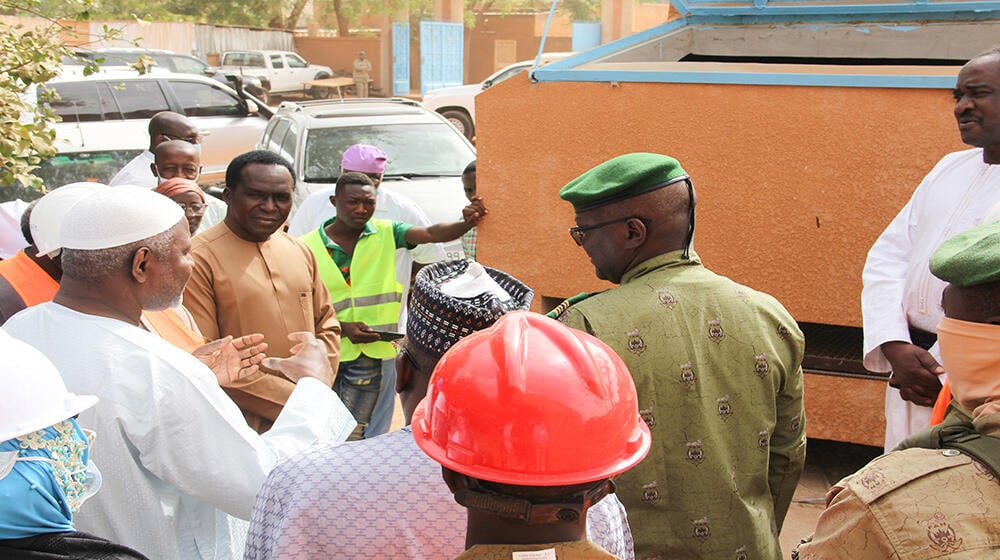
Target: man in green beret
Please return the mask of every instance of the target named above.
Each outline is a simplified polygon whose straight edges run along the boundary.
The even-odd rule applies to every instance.
[[[879,458],[833,487],[827,495],[827,510],[821,515],[814,535],[804,540],[797,550],[799,560],[818,558],[880,559],[893,558],[994,558],[1000,544],[1000,486],[997,473],[1000,466],[1000,222],[972,228],[945,241],[930,259],[931,272],[946,283],[941,301],[945,316],[936,327],[941,356],[954,398],[943,423],[908,437],[894,451]]]
[[[598,277],[621,286],[577,301],[561,309],[557,318],[604,341],[621,356],[635,379],[641,413],[653,433],[653,448],[645,460],[618,480],[618,494],[628,511],[635,540],[636,558],[777,559],[781,557],[777,536],[805,462],[805,441],[801,362],[805,340],[795,321],[775,299],[707,270],[692,249],[695,197],[691,181],[677,160],[660,154],[632,153],[609,160],[568,183],[559,195],[574,205],[577,225],[569,233],[589,256]]]

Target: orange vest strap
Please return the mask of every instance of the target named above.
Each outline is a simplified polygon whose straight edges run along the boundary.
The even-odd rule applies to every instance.
[[[946,379],[936,400],[933,409],[930,424],[932,426],[939,424],[943,421],[946,411],[952,399],[952,395],[949,382]]]
[[[0,262],[0,276],[4,277],[22,299],[26,307],[32,306],[51,301],[58,290],[59,284],[44,270],[28,257],[23,251],[19,251],[14,257]]]

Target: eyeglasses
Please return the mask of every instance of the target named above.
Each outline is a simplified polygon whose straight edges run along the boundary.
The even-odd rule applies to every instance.
[[[191,213],[197,215],[203,214],[207,208],[207,204],[203,203],[185,203],[177,202],[178,206],[179,206],[184,210],[186,214]]]
[[[198,144],[200,141],[200,135],[196,134],[192,136],[186,137],[177,136],[164,133],[160,134],[169,140],[182,140],[189,143],[194,144]]]
[[[569,228],[569,233],[573,240],[580,246],[582,246],[586,238],[586,232],[592,230],[598,229],[610,225],[627,221],[631,219],[638,219],[645,224],[647,220],[638,216],[627,216],[595,224],[584,226],[580,226]]]
[[[418,372],[422,370],[422,369],[415,359],[405,346],[397,344],[399,351],[399,356],[402,356],[410,365],[414,370]]]

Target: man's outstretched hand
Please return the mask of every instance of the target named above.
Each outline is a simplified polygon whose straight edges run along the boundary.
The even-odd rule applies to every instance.
[[[331,365],[326,346],[316,338],[312,332],[304,331],[289,334],[288,339],[296,343],[291,349],[291,356],[286,358],[267,357],[262,365],[267,368],[281,372],[292,381],[297,382],[304,377],[312,377],[320,380],[328,387],[332,386],[335,373]]]
[[[210,342],[194,350],[192,354],[210,368],[215,374],[220,385],[226,386],[255,373],[259,370],[259,366],[266,357],[267,344],[263,342],[264,335],[256,333],[235,338],[230,336]]]

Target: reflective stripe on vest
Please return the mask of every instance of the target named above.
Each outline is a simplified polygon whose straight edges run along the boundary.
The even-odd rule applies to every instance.
[[[330,293],[331,303],[340,322],[363,322],[373,330],[397,331],[401,307],[402,289],[396,278],[396,249],[391,220],[373,220],[369,222],[375,226],[377,232],[358,239],[351,262],[351,285],[347,283],[322,240],[318,229],[300,238],[316,256],[319,273]],[[378,341],[370,343],[355,344],[346,337],[341,337],[341,362],[356,360],[362,354],[377,359],[389,359],[396,355],[395,347],[388,342]]]

